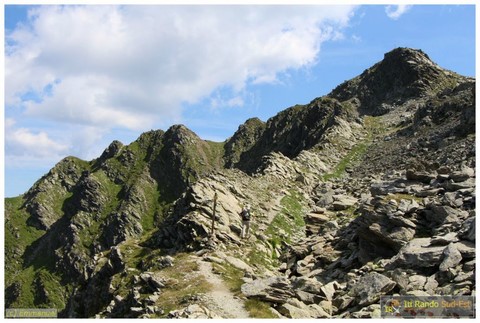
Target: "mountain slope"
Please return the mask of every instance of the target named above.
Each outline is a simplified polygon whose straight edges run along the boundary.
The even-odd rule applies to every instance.
[[[68,156],[36,182],[25,195],[5,200],[5,307],[54,307],[65,317],[142,317],[189,316],[188,311],[175,311],[185,304],[195,305],[205,316],[210,304],[200,296],[208,292],[208,281],[202,280],[197,269],[207,267],[220,274],[239,296],[248,297],[244,304],[255,317],[354,317],[371,315],[370,307],[377,304],[379,291],[372,292],[373,299],[362,299],[358,282],[371,277],[388,283],[382,293],[408,293],[414,288],[401,281],[400,271],[431,281],[428,289],[424,285],[418,290],[431,294],[461,291],[467,295],[475,290],[470,274],[475,256],[472,251],[475,203],[475,80],[443,69],[431,61],[422,51],[399,47],[386,54],[384,59],[355,78],[340,85],[328,95],[284,110],[264,123],[256,118],[248,120],[224,143],[204,141],[184,126],[176,125],[165,131],[148,131],[128,146],[114,140],[97,159],[88,162]],[[432,267],[425,268],[415,262],[409,263],[419,251],[406,248],[428,237],[432,243],[451,244],[461,255],[460,261],[452,265],[453,273],[446,273],[437,249],[424,249],[432,258]],[[252,226],[253,236],[245,242],[240,239],[241,222],[237,214],[249,202],[256,214]],[[252,293],[255,283],[268,289],[259,294]],[[384,269],[390,272],[385,279],[373,273],[383,274]],[[197,286],[187,283],[194,277],[198,282]],[[264,313],[254,312],[254,308],[264,308]],[[214,262],[211,267],[197,261]]]

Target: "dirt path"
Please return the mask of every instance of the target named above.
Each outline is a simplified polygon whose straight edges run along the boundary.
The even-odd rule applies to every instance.
[[[206,296],[209,302],[211,307],[210,309],[224,318],[249,318],[249,314],[245,309],[242,301],[235,297],[224,284],[223,280],[212,272],[212,264],[208,262],[198,259],[199,270],[202,275],[206,278],[208,282],[212,284],[213,288]]]

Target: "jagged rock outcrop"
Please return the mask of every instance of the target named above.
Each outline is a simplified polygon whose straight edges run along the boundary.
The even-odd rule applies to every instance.
[[[453,89],[462,82],[465,78],[453,72],[445,70],[430,60],[427,54],[421,51],[408,48],[397,48],[385,54],[384,59],[358,76],[340,85],[328,95],[341,101],[348,101],[358,106],[361,112],[370,115],[381,115],[390,111],[412,98],[419,98],[435,94],[446,89]]]
[[[255,172],[262,164],[262,158],[273,152],[282,154],[290,158],[296,157],[303,151],[311,148],[334,137],[343,137],[348,141],[354,136],[352,128],[360,127],[356,124],[357,113],[349,104],[344,105],[334,99],[323,97],[314,100],[306,106],[299,105],[286,109],[268,120],[265,125],[257,125],[255,135],[259,137],[254,143],[237,147],[234,155],[238,162],[229,161],[233,166],[249,173]],[[226,147],[234,146],[236,141],[245,136],[247,126],[239,128],[232,138],[226,142]],[[250,120],[249,125],[254,122]]]
[[[235,166],[239,161],[242,153],[251,149],[262,135],[265,129],[265,123],[257,118],[252,118],[247,120],[244,124],[240,125],[238,129],[231,138],[228,139],[225,144],[225,166],[230,168]]]

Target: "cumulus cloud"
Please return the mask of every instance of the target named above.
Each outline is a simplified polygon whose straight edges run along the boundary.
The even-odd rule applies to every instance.
[[[33,6],[29,11],[27,20],[19,24],[12,30],[6,30],[5,41],[5,158],[7,169],[24,169],[21,167],[49,167],[65,156],[72,155],[85,159],[97,157],[106,146],[120,132],[132,134],[156,128],[166,128],[172,124],[182,122],[182,114],[199,102],[205,103],[213,114],[225,109],[237,109],[255,103],[249,90],[254,84],[282,82],[291,70],[308,68],[316,63],[323,41],[342,39],[342,33],[356,9],[351,6],[207,6],[55,6]]]
[[[238,94],[250,84],[276,82],[282,73],[315,64],[322,42],[338,38],[354,11],[354,7],[296,6],[43,6],[30,10],[28,22],[7,33],[5,64],[6,89],[5,96],[7,105],[24,107],[26,116],[88,126],[119,127],[142,130],[150,128],[161,119],[168,124],[181,118],[182,103],[194,103],[207,98],[220,87],[232,88],[232,99],[227,101],[230,106],[241,105]],[[33,99],[25,101],[27,92]]]
[[[46,132],[42,131],[37,132],[33,132],[28,129],[15,127],[15,121],[8,117],[5,121],[5,147],[10,156],[24,157],[34,159],[57,158],[68,151],[68,145],[51,139]]]
[[[410,10],[412,6],[410,5],[390,5],[385,8],[385,11],[387,15],[390,19],[396,20],[398,19],[404,14]]]

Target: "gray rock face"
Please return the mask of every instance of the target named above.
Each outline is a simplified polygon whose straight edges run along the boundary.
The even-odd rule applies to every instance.
[[[475,217],[471,217],[464,222],[460,231],[459,230],[459,235],[463,238],[469,241],[474,242],[475,242],[475,231],[476,233],[475,224]]]
[[[463,211],[447,206],[442,205],[440,206],[434,206],[431,208],[431,212],[427,212],[426,215],[427,219],[437,224],[452,223],[458,223],[459,225],[460,220],[465,219],[468,215],[467,211]]]
[[[416,224],[407,218],[404,212],[400,211],[397,205],[380,199],[374,202],[374,209],[366,208],[362,208],[362,216],[356,220],[359,226],[358,233],[360,240],[360,258],[361,262],[365,263],[378,257],[389,258],[396,253],[414,237],[416,230]],[[417,207],[413,203],[407,204],[413,206],[412,209]],[[401,207],[407,207],[405,202]]]
[[[288,299],[295,296],[295,295],[290,285],[290,283],[286,278],[280,277],[268,277],[270,278],[257,279],[249,283],[243,284],[241,288],[242,293],[247,297],[253,297],[258,298],[265,301],[282,304],[287,302]]]
[[[324,318],[329,318],[331,315],[326,312],[323,308],[316,304],[307,305],[301,302],[296,299],[289,299],[288,302],[279,306],[278,310],[280,313],[288,318],[301,319]]]
[[[212,227],[213,205],[213,200],[216,192],[217,196],[215,219],[215,233],[216,239],[225,242],[239,242],[240,238],[236,228],[241,228],[241,220],[240,216],[241,206],[241,200],[230,190],[226,186],[231,183],[226,182],[227,179],[221,175],[211,175],[211,177],[200,180],[191,186],[190,190],[177,201],[174,208],[172,217],[168,218],[160,230],[158,240],[164,240],[163,244],[169,247],[176,245],[181,246],[187,244],[193,244],[203,238],[210,237]]]
[[[442,258],[443,252],[445,248],[444,246],[431,246],[431,238],[414,238],[407,245],[402,248],[396,256],[392,258],[390,264],[386,267],[391,268],[399,267],[406,268],[418,268],[433,267],[439,264]]]
[[[455,182],[463,182],[475,176],[475,170],[472,168],[468,167],[465,167],[461,169],[462,170],[452,172],[449,176],[449,178],[453,180]]]
[[[444,249],[443,254],[443,259],[439,267],[439,270],[443,272],[447,271],[451,268],[453,268],[461,262],[462,258],[460,251],[459,252],[454,243],[447,245],[447,248]]]
[[[339,211],[348,209],[348,208],[352,207],[356,204],[358,200],[357,199],[350,196],[340,195],[334,195],[333,198],[334,202],[333,200],[332,206],[335,211]]]
[[[192,304],[180,310],[171,311],[168,316],[169,318],[184,319],[220,319],[221,316],[205,307],[198,304]]]
[[[380,296],[387,293],[395,287],[396,283],[387,277],[381,274],[373,272],[362,277],[360,279],[357,283],[353,285],[349,292],[350,296],[358,298],[357,303],[362,306],[371,304],[379,300]]]

